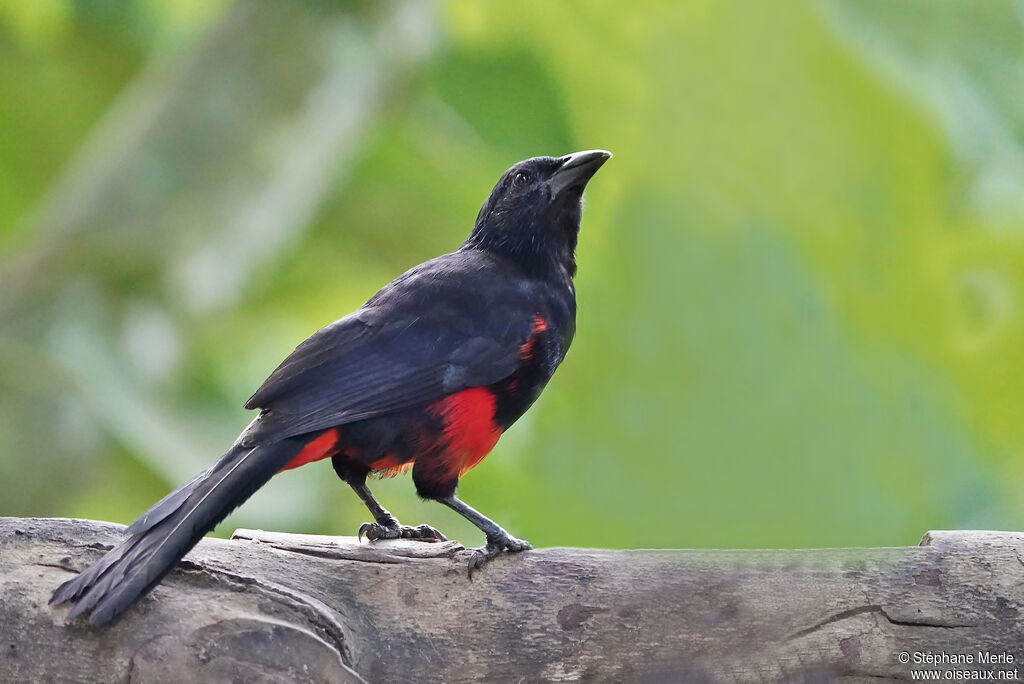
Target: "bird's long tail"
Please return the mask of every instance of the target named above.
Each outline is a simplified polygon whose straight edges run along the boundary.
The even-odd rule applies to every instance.
[[[215,464],[153,506],[128,527],[125,539],[79,575],[61,585],[53,594],[50,603],[76,602],[67,619],[89,612],[93,625],[106,624],[125,611],[155,586],[200,539],[300,453],[307,444],[307,440],[292,438],[268,445],[251,448],[236,445]]]

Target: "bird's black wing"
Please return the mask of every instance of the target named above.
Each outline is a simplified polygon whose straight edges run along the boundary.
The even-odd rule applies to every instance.
[[[246,403],[246,408],[264,410],[240,438],[240,443],[255,445],[369,418],[432,401],[467,388],[492,384],[514,372],[520,362],[520,351],[531,335],[536,304],[526,288],[511,279],[480,277],[483,265],[456,258],[458,253],[426,263],[401,277],[376,295],[362,309],[321,329],[295,349]]]

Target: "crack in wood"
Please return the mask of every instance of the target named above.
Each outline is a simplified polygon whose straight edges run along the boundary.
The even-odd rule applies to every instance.
[[[787,641],[797,639],[816,632],[829,625],[861,615],[874,613],[880,615],[890,624],[899,626],[922,627],[949,629],[969,628],[976,626],[972,624],[948,623],[924,620],[894,619],[881,604],[872,604],[848,609],[832,615],[809,627],[798,631],[787,637]]]

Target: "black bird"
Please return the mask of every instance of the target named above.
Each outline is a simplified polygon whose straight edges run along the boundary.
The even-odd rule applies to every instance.
[[[68,619],[87,613],[95,626],[111,622],[155,586],[199,540],[278,472],[330,457],[335,471],[364,502],[375,520],[358,529],[371,540],[401,537],[440,540],[445,536],[430,526],[405,527],[376,501],[366,485],[367,475],[391,476],[411,468],[418,495],[444,503],[477,526],[486,535],[486,545],[472,553],[469,573],[503,551],[516,552],[531,548],[455,496],[459,478],[483,459],[501,436],[535,401],[566,354],[575,332],[575,255],[585,185],[611,154],[597,149],[559,157],[536,157],[516,164],[503,174],[480,210],[472,232],[458,250],[416,266],[383,288],[358,310],[316,332],[283,361],[244,406],[261,412],[215,464],[154,505],[127,529],[125,538],[93,565],[56,589],[50,603],[75,602]]]

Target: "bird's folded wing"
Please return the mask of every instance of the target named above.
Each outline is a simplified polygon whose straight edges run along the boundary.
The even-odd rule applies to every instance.
[[[358,421],[432,401],[468,388],[492,384],[513,373],[521,361],[520,350],[532,333],[532,314],[505,306],[506,311],[489,310],[482,316],[451,317],[452,312],[425,311],[417,315],[390,312],[383,316],[370,309],[361,310],[322,329],[297,348],[246,403],[246,409],[265,409],[240,439],[242,444],[257,444]]]

